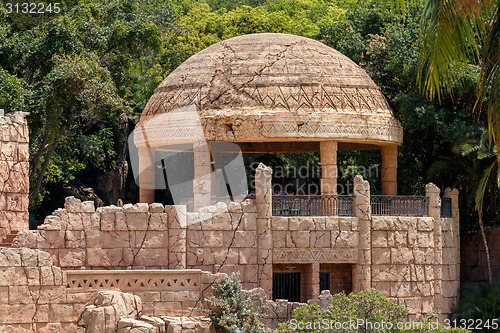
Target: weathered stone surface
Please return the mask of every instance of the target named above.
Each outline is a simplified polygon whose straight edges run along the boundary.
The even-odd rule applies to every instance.
[[[78,322],[78,326],[86,328],[86,332],[96,332],[111,333],[116,332],[120,319],[130,318],[135,319],[137,318],[142,310],[142,302],[140,298],[131,294],[124,293],[116,291],[99,291],[90,304],[86,306]]]

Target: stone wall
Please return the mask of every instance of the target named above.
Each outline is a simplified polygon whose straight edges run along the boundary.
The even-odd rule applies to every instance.
[[[8,234],[21,230],[28,229],[29,216],[28,212],[29,198],[29,137],[27,124],[21,111],[11,115],[0,115],[0,244]]]
[[[437,310],[434,303],[434,284],[435,280],[434,271],[434,265],[435,260],[433,228],[434,224],[433,218],[429,217],[414,218],[408,217],[392,217],[372,216],[372,287],[381,291],[386,296],[407,307],[411,316],[422,314]]]
[[[257,191],[256,201],[247,200],[243,202],[203,207],[197,212],[186,212],[185,206],[164,206],[160,204],[143,204],[102,207],[95,210],[92,202],[82,202],[71,197],[66,199],[65,208],[56,210],[37,230],[20,232],[14,243],[15,246],[42,249],[50,253],[55,264],[64,269],[199,269],[214,273],[230,273],[238,270],[244,289],[263,288],[268,299],[272,299],[272,284],[273,272],[297,271],[301,276],[301,303],[313,298],[320,293],[319,286],[320,272],[330,273],[330,291],[337,291],[341,288],[347,292],[373,288],[379,289],[388,297],[409,308],[411,318],[417,318],[432,311],[449,314],[458,297],[459,281],[459,242],[457,192],[447,189],[443,195],[453,198],[452,218],[440,218],[440,190],[431,183],[426,188],[429,201],[429,217],[372,216],[371,212],[369,184],[358,176],[355,180],[354,216],[283,217],[272,216],[269,178],[270,170],[259,166],[256,184],[265,188]],[[173,304],[163,304],[162,294],[154,293],[142,295],[154,315],[154,308],[164,309]],[[339,279],[346,274],[352,274],[345,284]]]
[[[485,248],[483,240],[479,232],[474,234],[469,234],[468,237],[462,239],[461,254],[462,262],[460,275],[462,284],[465,285],[473,283],[487,284],[489,280]],[[493,279],[500,279],[500,228],[493,228],[487,232],[488,248],[489,246],[492,271],[492,275]]]
[[[256,206],[250,201],[246,201],[240,204],[234,203],[227,207],[224,203],[202,208],[200,213],[187,213],[187,267],[202,269],[214,273],[218,272],[227,273],[239,271],[244,288],[249,289],[257,287],[257,257]]]
[[[0,332],[52,332],[55,327],[70,332],[75,330],[63,317],[69,313],[73,319],[73,304],[67,304],[65,296],[65,277],[60,268],[53,266],[49,254],[38,250],[0,248]]]
[[[159,204],[140,204],[132,205],[128,204],[123,207],[110,206],[106,207],[101,207],[95,210],[93,201],[82,202],[74,197],[67,197],[64,208],[57,210],[47,217],[42,225],[38,226],[38,230],[32,230],[20,232],[14,242],[14,246],[40,249],[49,253],[55,265],[65,269],[79,268],[96,269],[103,269],[144,268],[155,269],[168,268],[169,264],[168,259],[169,237],[167,225],[170,221],[163,205]]]
[[[144,322],[154,321],[150,316],[171,316],[160,320],[164,327],[174,326],[175,316],[197,315],[191,308],[200,300],[211,295],[212,291],[211,286],[222,278],[223,274],[216,275],[198,270],[126,271],[64,271],[53,265],[51,256],[46,252],[24,248],[17,249],[0,248],[0,332],[24,333],[29,332],[61,332],[96,332],[95,327],[104,328],[98,332],[116,332],[107,328],[123,326],[121,332],[129,332],[126,327],[149,327]],[[127,321],[120,323],[124,318],[141,320],[143,324]],[[136,309],[135,315],[119,308]],[[127,303],[127,299],[133,300],[135,304],[122,304],[121,298]],[[167,329],[158,329],[145,332],[167,332]],[[194,332],[208,332],[202,329]],[[193,328],[195,324],[185,325]],[[200,318],[200,323],[207,320]]]
[[[185,206],[164,206],[160,204],[127,204],[122,207],[110,206],[95,209],[92,201],[83,202],[72,197],[67,197],[64,208],[54,211],[37,230],[21,231],[14,241],[14,246],[40,249],[50,253],[54,264],[64,269],[174,269],[199,268],[212,273],[228,273],[239,271],[245,288],[249,289],[257,287],[256,206],[249,200],[239,203],[233,203],[228,207],[223,203],[202,208],[199,213],[186,213]]]

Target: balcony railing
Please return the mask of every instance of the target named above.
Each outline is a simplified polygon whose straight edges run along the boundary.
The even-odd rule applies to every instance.
[[[378,195],[372,195],[370,198],[371,203],[372,215],[379,215],[386,216],[390,215],[395,216],[428,216],[428,197],[424,196],[400,196]]]
[[[275,216],[326,216],[330,215],[347,216],[354,216],[353,205],[354,196],[350,195],[313,195],[309,196],[305,195],[286,195],[284,196],[273,196],[272,207],[274,217]]]
[[[443,218],[451,218],[452,216],[452,199],[443,197],[442,199],[441,197],[441,211],[440,216]]]

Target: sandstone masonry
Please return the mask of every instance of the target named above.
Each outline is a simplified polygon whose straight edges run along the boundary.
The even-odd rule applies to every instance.
[[[28,229],[29,216],[28,211],[29,201],[28,197],[29,189],[29,135],[26,121],[22,112],[17,112],[10,115],[0,116],[0,244],[10,233],[16,233],[20,230]]]

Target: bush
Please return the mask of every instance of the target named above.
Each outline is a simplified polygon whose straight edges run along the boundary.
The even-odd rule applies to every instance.
[[[494,319],[500,326],[500,279],[498,279],[489,285],[468,285],[462,292],[462,297],[454,311],[458,318],[467,320],[467,323],[471,322],[480,323],[483,328],[482,332],[498,332],[499,329],[488,328],[484,326],[487,322],[491,325]]]
[[[356,333],[360,332],[367,333],[443,333],[460,332],[464,333],[470,331],[457,329],[446,329],[430,318],[425,322],[419,322],[407,328],[403,324],[408,313],[407,309],[390,301],[378,290],[365,290],[358,293],[352,293],[348,295],[342,292],[333,296],[331,307],[323,312],[317,304],[306,305],[294,310],[293,319],[278,326],[277,333],[308,332],[312,333],[335,332]]]
[[[259,321],[260,313],[260,309],[253,309],[251,305],[251,301],[247,296],[242,287],[239,277],[239,273],[232,273],[231,275],[224,278],[222,282],[213,287],[214,295],[205,299],[206,303],[204,309],[199,309],[205,314],[210,317],[213,326],[217,332],[224,333],[230,333],[234,330],[238,329],[245,333],[266,333],[271,332]]]

